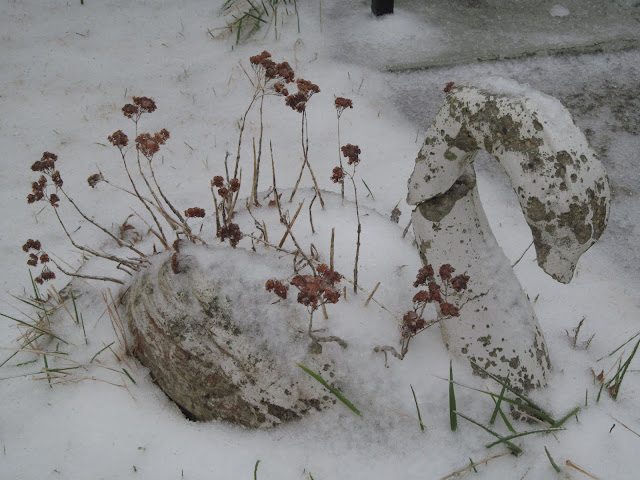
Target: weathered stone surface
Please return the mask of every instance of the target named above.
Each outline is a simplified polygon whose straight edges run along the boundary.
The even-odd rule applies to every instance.
[[[160,254],[153,258],[153,263],[132,281],[125,299],[125,312],[134,342],[134,354],[148,368],[160,388],[192,419],[203,421],[217,419],[252,428],[271,427],[303,416],[312,410],[323,410],[335,402],[319,383],[297,367],[294,362],[299,362],[318,372],[329,382],[333,375],[333,364],[326,354],[313,349],[300,318],[307,317],[292,305],[271,305],[274,299],[264,291],[264,280],[282,274],[280,266],[267,256],[229,248],[226,244],[208,247],[182,243],[176,260],[179,273],[172,272],[172,254]]]
[[[526,220],[532,232],[539,265],[556,280],[566,283],[570,281],[579,258],[603,233],[609,214],[609,187],[607,177],[603,167],[564,107],[555,99],[501,79],[499,88],[453,87],[435,121],[428,130],[409,183],[408,203],[417,205],[412,215],[414,230],[423,261],[435,265],[450,263],[458,272],[470,275],[469,288],[460,299],[460,318],[451,318],[441,323],[442,338],[452,352],[511,382],[523,390],[544,386],[551,365],[546,345],[535,314],[510,265],[492,233],[478,195],[473,160],[478,151],[484,150],[493,155],[505,168],[517,195]]]

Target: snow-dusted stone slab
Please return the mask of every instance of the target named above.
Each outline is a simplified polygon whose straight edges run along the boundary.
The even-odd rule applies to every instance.
[[[204,421],[218,419],[251,428],[271,427],[303,416],[311,411],[324,409],[336,402],[318,382],[294,364],[299,362],[322,374],[329,382],[333,376],[333,363],[326,354],[312,348],[301,318],[307,319],[292,303],[273,304],[274,298],[265,291],[264,282],[271,277],[286,278],[287,274],[279,264],[267,255],[232,249],[226,245],[198,246],[181,242],[180,251],[176,258],[177,275],[172,268],[172,254],[164,253],[153,258],[153,263],[132,281],[125,299],[125,312],[133,338],[134,354],[150,371],[160,388],[192,419]]]
[[[460,319],[454,318],[440,324],[443,337],[449,349],[501,377],[510,376],[512,382],[524,390],[545,385],[550,363],[548,351],[534,312],[507,259],[493,236],[478,195],[473,160],[478,151],[483,150],[491,154],[501,163],[510,179],[526,220],[532,232],[539,266],[556,280],[567,284],[571,280],[579,257],[602,235],[608,219],[610,194],[606,172],[568,112],[556,99],[504,79],[481,81],[481,88],[454,85],[435,121],[428,130],[408,185],[408,203],[417,205],[412,215],[414,230],[423,261],[437,265],[450,262],[461,274],[464,270],[470,277],[470,290],[463,295]]]

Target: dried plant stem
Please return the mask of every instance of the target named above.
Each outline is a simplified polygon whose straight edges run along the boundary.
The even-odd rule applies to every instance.
[[[294,197],[302,177],[306,165],[307,166],[313,181],[315,189],[317,193],[323,210],[324,210],[325,206],[317,181],[310,164],[308,160],[308,151],[309,145],[308,128],[306,110],[302,112],[301,131],[301,139],[303,154],[303,163],[296,183],[289,200],[291,202]],[[305,139],[305,133],[306,135],[306,142]]]
[[[566,460],[566,465],[574,469],[595,480],[599,480],[600,479],[596,476],[586,471],[581,467],[575,464],[570,460]]]
[[[254,175],[252,189],[252,197],[254,202],[258,207],[258,190],[260,167],[262,150],[263,136],[264,127],[263,122],[263,114],[264,92],[260,97],[259,115],[260,121],[260,131],[258,145],[258,150],[257,157],[255,157],[255,140],[254,143],[254,154],[255,160]]]
[[[76,210],[82,217],[84,219],[102,231],[117,242],[119,246],[124,246],[135,252],[137,254],[142,257],[146,257],[146,255],[137,249],[127,242],[125,242],[114,235],[106,229],[85,215],[80,209],[70,196],[61,188],[59,189]]]
[[[317,192],[312,199],[309,206],[309,219],[312,232],[312,234],[315,234],[315,229],[313,224],[312,211],[312,207],[314,202],[317,197]]]
[[[480,465],[486,464],[490,461],[507,455],[511,453],[511,451],[506,451],[504,452],[484,459],[477,462],[474,462],[463,468],[453,472],[441,478],[440,480],[447,480],[451,478],[455,477],[467,471],[471,470]]]
[[[270,149],[272,169],[273,192],[274,194],[274,201],[277,207],[279,214],[280,219],[283,217],[280,204],[278,192],[276,183],[276,179],[275,166],[272,146],[272,142],[270,140]]]
[[[260,93],[260,82],[255,87],[254,93],[250,103],[242,118],[238,140],[237,154],[236,159],[234,170],[234,177],[232,178],[237,178],[241,153],[241,149],[243,133],[246,125],[246,120],[250,111],[258,97]],[[253,83],[249,77],[252,84]]]
[[[338,147],[338,151],[339,165],[342,170],[343,168],[341,151],[340,128],[340,120],[341,114],[337,112],[337,127]],[[341,182],[341,199],[343,205],[344,203],[344,182]]]
[[[161,225],[151,208],[147,202],[151,203],[150,200],[145,201],[145,200],[139,192],[135,183],[128,168],[126,161],[124,152],[121,150],[121,156],[123,161],[124,167],[129,179],[132,186],[137,197],[145,207],[152,217],[158,229],[160,235],[159,239],[163,245],[165,249],[169,249],[168,243],[165,235]]]
[[[285,233],[280,242],[278,246],[282,247],[287,237],[291,234],[291,230],[301,210],[305,200],[304,198],[303,201],[300,203],[298,208],[291,221],[291,222],[286,223],[286,229]]]
[[[343,348],[347,348],[347,343],[339,337],[335,336],[318,336],[314,334],[312,328],[312,324],[313,316],[315,309],[310,309],[310,316],[308,330],[309,337],[314,341],[319,343],[328,342],[333,342],[337,343]]]
[[[335,232],[335,227],[333,227],[332,230],[331,234],[330,249],[330,270],[334,272],[334,252]]]
[[[403,240],[406,236],[412,223],[412,221],[411,219],[405,228],[403,232],[402,236]]]
[[[374,288],[367,299],[364,305],[366,307],[367,307],[374,295],[379,287],[381,283],[379,282],[378,281],[376,285]]]
[[[86,279],[96,280],[103,281],[107,281],[119,284],[124,285],[123,281],[111,277],[97,276],[87,275],[69,272],[62,268],[55,260],[51,259],[51,260],[62,273],[68,276]]]
[[[140,267],[141,260],[128,260],[117,257],[99,252],[92,249],[88,247],[82,246],[76,243],[71,236],[66,227],[62,221],[56,208],[54,208],[54,212],[67,237],[70,241],[72,245],[76,248],[80,250],[91,254],[98,257],[110,260],[116,263],[125,265],[134,270],[138,271]]]
[[[358,200],[356,183],[355,183],[353,175],[349,175],[354,188],[355,205],[356,209],[357,223],[357,235],[356,250],[354,268],[354,294],[357,294],[358,280],[358,266],[360,245],[361,227],[361,223],[359,213],[359,205]],[[355,165],[354,167],[354,175],[355,173]]]

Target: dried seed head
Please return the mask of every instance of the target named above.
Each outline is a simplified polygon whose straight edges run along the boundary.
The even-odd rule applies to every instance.
[[[467,289],[467,285],[469,280],[469,276],[465,275],[458,275],[451,280],[451,284],[454,289],[458,292],[462,291]]]
[[[186,210],[185,211],[185,216],[191,218],[201,218],[205,217],[205,210],[201,208],[197,207],[193,207]]]
[[[135,115],[136,119],[136,122],[138,117],[139,119],[140,111],[138,107],[138,106],[131,104],[126,104],[122,109],[124,116],[132,120]]]
[[[223,187],[218,189],[218,193],[220,196],[220,197],[224,198],[228,195],[229,191],[226,187]]]
[[[108,141],[113,145],[121,149],[129,144],[128,143],[128,138],[126,134],[125,134],[120,130],[118,130],[108,137]]]
[[[344,170],[340,167],[335,167],[333,170],[333,175],[329,178],[335,183],[343,183],[344,179]]]
[[[151,99],[147,97],[132,97],[134,104],[139,107],[141,113],[151,113],[156,110],[156,106],[155,102]]]
[[[445,264],[440,267],[439,272],[440,277],[445,281],[450,279],[452,275],[452,273],[456,270],[449,264]]]
[[[88,183],[91,188],[95,188],[97,184],[104,180],[104,178],[101,173],[97,173],[88,177],[87,180]]]
[[[239,191],[240,187],[240,181],[237,179],[232,179],[230,182],[230,188],[232,192],[236,192]]]
[[[434,271],[432,265],[429,264],[419,269],[416,280],[412,286],[417,287],[420,285],[426,285],[427,281],[433,279]]]
[[[23,251],[28,253],[30,249],[35,249],[33,250],[39,251],[41,248],[41,242],[38,240],[28,239],[22,247]]]
[[[446,316],[459,317],[459,309],[450,303],[446,302],[441,302],[440,305],[440,309],[443,315]]]
[[[236,248],[238,242],[242,239],[243,235],[239,228],[237,224],[233,223],[229,223],[229,224],[222,227],[219,234],[221,241],[223,241],[228,238],[233,248]]]
[[[49,172],[53,170],[58,157],[54,154],[49,152],[44,152],[40,160],[37,161],[32,164],[31,169],[32,171],[43,172]]]
[[[49,202],[52,206],[57,208],[59,205],[60,198],[54,193],[55,194],[51,194],[49,198]]]
[[[214,186],[218,188],[220,188],[224,186],[224,178],[221,176],[214,176],[214,177],[211,182],[212,186]]]
[[[52,183],[53,182],[56,186],[57,188],[61,188],[63,184],[60,173],[57,169],[51,176]]]
[[[353,105],[352,100],[345,98],[341,97],[337,97],[334,102],[335,107],[338,115],[338,117],[340,117],[345,109],[349,108],[353,109]]]
[[[356,165],[360,162],[359,155],[361,152],[360,148],[356,145],[347,144],[347,145],[340,147],[344,157],[349,157],[348,164],[350,165],[354,164]]]

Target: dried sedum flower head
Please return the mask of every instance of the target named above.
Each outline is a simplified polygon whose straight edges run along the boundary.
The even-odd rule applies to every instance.
[[[452,273],[456,270],[449,264],[445,264],[440,267],[439,272],[440,277],[445,281],[450,279],[452,275]]]
[[[297,112],[301,113],[306,111],[306,104],[313,94],[321,92],[320,91],[319,87],[311,82],[298,77],[296,81],[298,92],[287,96],[286,99],[286,105],[290,107]]]
[[[333,175],[331,176],[331,180],[335,183],[343,183],[344,179],[344,170],[340,167],[335,167],[333,170]]]
[[[44,152],[41,159],[33,163],[31,167],[31,171],[42,172],[49,172],[53,170],[55,166],[55,163],[58,159],[57,155],[49,152]]]
[[[211,182],[212,186],[213,186],[217,188],[222,188],[224,185],[224,178],[221,176],[214,176]]]
[[[97,173],[88,177],[87,180],[88,183],[91,188],[95,188],[97,184],[104,180],[102,173]]]
[[[356,165],[360,162],[359,155],[361,152],[360,148],[356,145],[347,144],[347,145],[340,147],[344,157],[349,157],[348,164],[351,165]]]
[[[152,136],[151,134],[147,133],[140,134],[136,139],[136,147],[150,162],[153,157],[160,149],[160,145],[164,145],[171,134],[166,129],[162,129],[160,132],[156,133]]]
[[[221,242],[228,238],[233,248],[235,248],[243,236],[242,232],[240,230],[238,225],[234,223],[230,223],[224,226],[220,230],[220,236]]]
[[[118,130],[108,137],[108,141],[113,145],[121,149],[127,146],[128,144],[128,138],[126,134],[125,134],[120,130]]]
[[[234,178],[230,182],[230,186],[229,184],[230,189],[232,192],[236,192],[239,191],[240,187],[240,182],[239,180]]]
[[[155,102],[151,98],[145,97],[132,97],[134,104],[139,107],[141,113],[152,113],[157,109]]]
[[[349,108],[353,109],[353,105],[352,100],[345,98],[341,97],[337,97],[334,102],[338,117],[340,117],[345,109]]]
[[[288,286],[284,285],[283,283],[279,281],[274,279],[269,279],[265,285],[265,289],[270,292],[272,291],[279,297],[283,299],[287,299]]]
[[[189,218],[204,218],[205,216],[205,210],[201,208],[197,207],[192,207],[185,210],[185,216]]]
[[[426,285],[427,281],[433,279],[434,271],[432,265],[429,264],[419,269],[416,280],[412,286],[417,287],[420,285]]]
[[[33,250],[39,251],[41,248],[41,242],[38,240],[28,239],[22,247],[23,252],[29,252],[30,249],[35,249]]]

